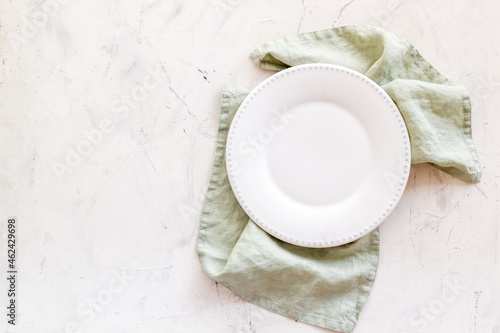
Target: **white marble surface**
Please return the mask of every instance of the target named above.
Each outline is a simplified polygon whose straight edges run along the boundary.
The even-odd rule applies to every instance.
[[[296,322],[244,302],[222,286],[218,286],[202,272],[194,247],[203,195],[207,187],[213,156],[218,119],[219,90],[223,81],[235,81],[252,88],[271,73],[256,69],[247,55],[263,42],[286,35],[349,24],[376,24],[412,41],[422,54],[446,76],[467,86],[473,97],[473,133],[484,172],[481,183],[470,185],[425,165],[413,166],[408,186],[398,208],[381,227],[381,259],[376,283],[355,332],[500,332],[499,232],[500,164],[500,82],[498,18],[500,3],[496,0],[396,0],[246,1],[238,0],[154,1],[68,0],[6,1],[1,1],[1,50],[0,175],[1,267],[5,272],[7,217],[18,217],[18,319],[16,327],[7,327],[3,309],[0,330],[11,332],[322,332],[328,331]],[[2,309],[6,285],[2,277]]]

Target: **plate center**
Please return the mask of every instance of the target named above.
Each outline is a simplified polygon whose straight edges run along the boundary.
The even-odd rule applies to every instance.
[[[274,133],[274,138],[269,144],[267,151],[267,161],[272,176],[279,188],[289,196],[303,203],[311,205],[326,205],[345,199],[361,185],[370,168],[370,144],[366,130],[356,117],[342,107],[329,102],[318,101],[299,104],[287,110],[278,120],[272,119],[276,123],[282,122],[275,128],[280,130]]]

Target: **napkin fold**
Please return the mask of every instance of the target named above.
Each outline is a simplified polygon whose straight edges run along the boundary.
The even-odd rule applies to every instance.
[[[292,245],[274,238],[258,227],[244,212],[231,190],[225,165],[225,149],[228,131],[234,114],[249,91],[237,85],[226,85],[222,90],[220,118],[213,169],[202,213],[198,235],[197,250],[202,267],[208,275],[247,301],[285,316],[310,324],[347,333],[352,332],[375,280],[379,253],[379,233],[378,229],[356,241],[339,247],[314,249]],[[379,28],[367,26],[349,26],[291,36],[266,43],[252,53],[251,57],[258,66],[265,69],[278,70],[305,63],[329,63],[348,67],[366,75],[379,84],[393,99],[402,113],[410,134],[413,164],[427,162],[452,175],[471,182],[480,181],[480,167],[472,140],[470,117],[470,98],[465,88],[448,80],[427,63],[409,42]]]

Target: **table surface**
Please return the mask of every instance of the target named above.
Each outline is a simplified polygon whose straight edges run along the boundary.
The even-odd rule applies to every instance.
[[[472,95],[474,139],[484,174],[480,183],[470,184],[454,178],[428,165],[412,165],[409,181],[399,206],[381,226],[380,264],[375,285],[354,332],[500,332],[499,226],[500,170],[500,82],[498,18],[500,3],[496,0],[445,0],[441,1],[393,0],[250,1],[230,0],[165,1],[40,0],[2,2],[1,56],[0,173],[1,250],[2,268],[6,269],[7,219],[12,216],[17,220],[17,326],[8,328],[8,332],[329,332],[323,329],[300,323],[247,303],[207,277],[201,269],[195,249],[200,213],[211,170],[217,129],[220,89],[223,82],[234,81],[251,89],[272,73],[255,68],[247,55],[264,42],[287,35],[352,24],[375,24],[411,41],[428,61],[447,77],[466,86]]]

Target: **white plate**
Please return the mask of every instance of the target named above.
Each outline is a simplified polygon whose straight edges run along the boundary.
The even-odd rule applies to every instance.
[[[344,67],[324,64],[307,64],[286,69],[268,78],[248,95],[236,113],[230,128],[226,150],[226,164],[231,185],[238,201],[251,219],[270,234],[286,242],[307,247],[331,247],[351,242],[365,235],[377,227],[390,213],[400,199],[407,182],[410,166],[410,146],[408,133],[403,119],[391,98],[376,84],[365,76]]]

